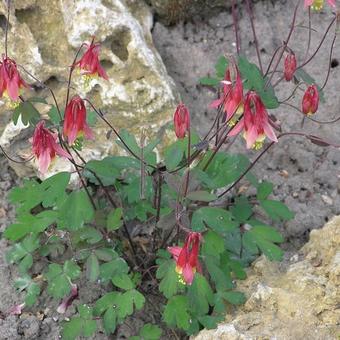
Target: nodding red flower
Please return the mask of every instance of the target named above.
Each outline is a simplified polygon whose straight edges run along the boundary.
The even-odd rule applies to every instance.
[[[98,76],[103,78],[107,80],[109,79],[106,72],[102,66],[101,65],[99,60],[99,56],[100,44],[98,43],[94,43],[93,39],[90,45],[86,44],[84,45],[88,47],[86,51],[80,60],[73,65],[75,66],[79,65],[79,68],[83,71],[85,75],[92,76]]]
[[[309,115],[313,114],[317,111],[319,102],[319,93],[317,88],[316,85],[310,85],[305,92],[302,101],[302,111],[305,115]]]
[[[19,92],[22,87],[29,87],[26,83],[21,77],[18,71],[17,66],[15,61],[7,57],[4,57],[0,66],[0,96],[7,94],[12,101],[17,101],[19,97]]]
[[[294,74],[296,70],[297,64],[295,54],[292,52],[288,54],[287,55],[284,61],[284,76],[286,81],[291,81],[293,78]]]
[[[48,169],[51,162],[57,154],[62,157],[71,158],[68,152],[65,151],[57,142],[57,133],[53,133],[43,125],[46,123],[44,121],[40,121],[36,126],[33,136],[32,147],[33,145],[33,152],[38,161],[39,167],[40,172],[44,174]]]
[[[176,246],[172,247],[168,247],[168,251],[172,254],[173,257],[176,262],[176,273],[180,274],[186,284],[191,285],[193,281],[196,270],[199,272],[202,272],[200,262],[199,264],[198,257],[200,244],[202,237],[200,233],[196,232],[189,232],[184,243],[183,247]]]
[[[322,9],[324,4],[324,0],[304,0],[304,4],[305,8],[310,7],[314,10],[320,10]],[[334,8],[336,7],[336,0],[327,0],[327,3]]]
[[[222,104],[226,115],[227,121],[231,119],[235,114],[240,115],[243,111],[243,86],[241,77],[238,69],[236,65],[233,61],[230,61],[230,65],[227,69],[225,74],[224,81],[220,82],[223,84],[223,88],[221,97],[217,100],[213,101],[209,106],[213,108],[217,108]],[[231,75],[233,72],[233,81]]]
[[[190,127],[190,114],[188,108],[182,103],[178,105],[174,114],[174,127],[177,138],[181,139],[185,137],[187,131],[189,131]]]
[[[244,108],[244,115],[234,128],[230,131],[229,136],[233,136],[244,130],[244,137],[246,140],[248,150],[250,148],[258,149],[262,147],[264,141],[266,136],[274,142],[278,141],[273,129],[269,121],[269,117],[265,107],[261,99],[258,94],[254,91],[249,91],[245,97]]]
[[[88,139],[92,139],[94,138],[93,134],[86,121],[86,109],[84,101],[77,95],[71,99],[66,108],[65,112],[63,130],[63,134],[68,140],[69,145],[72,145],[77,138],[84,135]]]

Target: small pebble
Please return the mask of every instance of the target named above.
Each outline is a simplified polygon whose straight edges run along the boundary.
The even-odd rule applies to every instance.
[[[327,195],[321,195],[321,197],[324,203],[325,203],[329,205],[333,205],[333,201],[332,198]]]

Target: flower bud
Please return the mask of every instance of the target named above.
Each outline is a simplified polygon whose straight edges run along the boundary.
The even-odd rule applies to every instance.
[[[295,73],[297,64],[295,54],[291,52],[286,57],[284,61],[284,76],[286,81],[290,81],[293,79],[294,73]]]
[[[182,103],[177,106],[174,116],[174,127],[177,138],[181,139],[185,137],[187,131],[189,131],[190,127],[190,116],[188,108],[183,104]]]
[[[309,115],[313,114],[317,111],[319,102],[319,93],[317,88],[316,85],[310,85],[305,92],[305,93],[302,100],[302,111],[305,115]]]

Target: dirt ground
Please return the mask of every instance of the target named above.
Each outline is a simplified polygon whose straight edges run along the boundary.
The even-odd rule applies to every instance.
[[[327,220],[340,213],[340,169],[340,149],[318,147],[303,139],[292,137],[282,140],[259,162],[254,171],[261,178],[274,182],[276,198],[281,199],[296,213],[295,219],[283,225],[278,226],[286,237],[286,249],[295,250],[305,243],[311,229],[322,227]],[[235,39],[232,27],[232,18],[229,12],[224,11],[212,17],[198,16],[169,28],[156,21],[153,30],[154,42],[170,74],[175,81],[181,93],[183,101],[191,109],[193,124],[203,136],[214,118],[214,112],[206,108],[214,98],[214,93],[197,84],[199,78],[213,72],[215,62],[223,53],[235,53]],[[3,256],[7,247],[6,240],[0,240],[0,340],[37,339],[58,339],[58,316],[55,310],[56,303],[43,297],[37,311],[43,311],[48,316],[41,320],[37,314],[24,314],[21,318],[6,315],[6,311],[16,303],[21,301],[20,296],[13,287],[13,280],[16,276],[15,270],[7,265]],[[274,5],[270,2],[257,2],[254,7],[257,31],[263,63],[267,65],[271,53],[286,37],[290,23],[295,0],[275,1]],[[7,200],[7,194],[10,188],[19,182],[16,176],[9,168],[5,159],[0,158],[0,233],[14,219],[14,212]],[[322,120],[329,120],[340,114],[340,100],[338,94],[340,90],[339,75],[340,66],[331,69],[330,79],[325,90],[326,102],[322,104],[315,118]],[[325,79],[329,54],[330,39],[326,39],[325,43],[314,61],[306,69],[321,85]],[[303,26],[307,25],[306,14],[301,8],[297,21],[300,26],[293,37],[291,46],[300,61],[304,59],[307,43],[307,32]],[[250,27],[246,17],[245,9],[241,8],[240,30],[242,53],[255,62],[256,56]],[[301,116],[288,107],[271,111],[281,122],[284,131],[294,131],[300,128]],[[330,20],[330,10],[312,15],[312,24],[314,29],[310,51],[314,51]],[[328,138],[340,144],[339,125],[319,125],[307,120],[304,126],[305,130]],[[277,94],[280,100],[286,98],[294,85],[288,84],[284,89],[279,86]],[[231,151],[243,152],[246,146],[241,139]],[[89,302],[98,292],[90,289],[83,294]],[[340,60],[340,48],[337,44],[332,58]],[[298,106],[302,94],[298,93],[295,102]],[[95,339],[108,339],[99,334]],[[249,152],[250,158],[254,157],[255,153]],[[284,170],[288,175],[282,176]]]

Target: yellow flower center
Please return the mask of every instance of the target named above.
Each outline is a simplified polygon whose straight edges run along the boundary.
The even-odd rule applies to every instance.
[[[6,106],[7,108],[12,110],[17,108],[19,106],[20,102],[20,100],[19,99],[15,101],[12,100],[9,96],[7,91],[8,90],[4,91],[3,96],[5,100]]]
[[[324,0],[314,0],[313,5],[312,3],[311,9],[314,10],[318,11],[322,9],[323,8]]]

